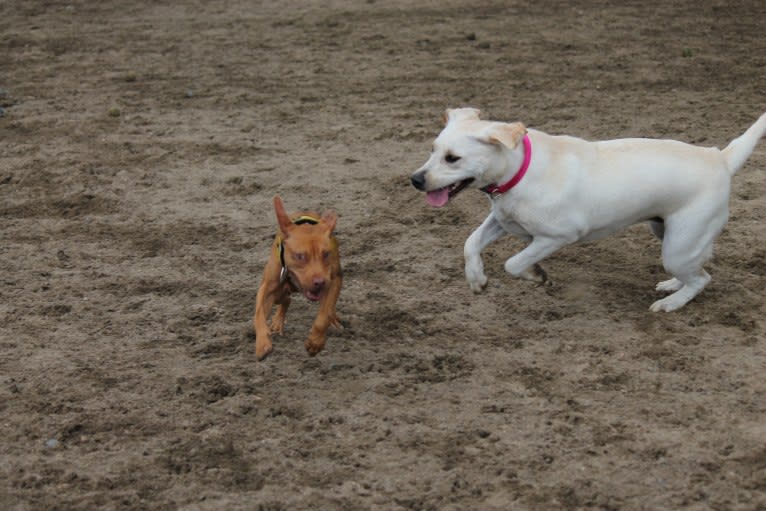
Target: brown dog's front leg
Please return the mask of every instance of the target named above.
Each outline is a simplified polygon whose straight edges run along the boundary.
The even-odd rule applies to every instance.
[[[256,356],[258,360],[263,360],[272,350],[272,343],[269,328],[267,321],[268,316],[271,312],[275,299],[275,289],[273,289],[273,284],[265,279],[258,291],[253,322],[256,338]]]
[[[320,309],[313,324],[309,337],[304,345],[309,355],[314,356],[323,349],[326,341],[326,332],[330,325],[339,327],[340,323],[335,311],[336,303],[340,293],[342,282],[341,276],[337,275],[332,282],[320,304]]]

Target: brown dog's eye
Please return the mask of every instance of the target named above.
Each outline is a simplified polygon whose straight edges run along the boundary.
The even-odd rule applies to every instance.
[[[330,254],[330,252],[328,251],[323,251],[322,256],[324,260],[327,260],[329,258]]]
[[[300,261],[302,262],[306,260],[306,255],[303,253],[295,253],[293,257],[298,261]]]
[[[454,163],[460,160],[462,158],[451,153],[447,153],[445,157],[445,161],[448,163]]]

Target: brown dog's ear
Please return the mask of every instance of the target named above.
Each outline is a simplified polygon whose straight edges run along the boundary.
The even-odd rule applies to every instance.
[[[456,109],[447,109],[444,114],[444,123],[446,124],[452,121],[465,120],[479,120],[480,110],[475,108],[460,108]]]
[[[279,227],[284,237],[287,237],[289,229],[294,225],[290,218],[286,212],[281,198],[278,195],[274,197],[273,202],[276,215]]]
[[[336,225],[338,217],[336,213],[332,210],[328,210],[322,214],[321,218],[328,231],[329,232],[333,231]]]
[[[527,133],[526,127],[520,122],[514,123],[501,123],[493,124],[485,133],[485,141],[494,145],[502,145],[510,149],[514,149]]]

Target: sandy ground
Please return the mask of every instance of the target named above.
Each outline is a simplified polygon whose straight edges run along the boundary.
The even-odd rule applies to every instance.
[[[678,313],[651,314],[655,282],[664,279],[659,244],[642,225],[603,241],[564,249],[544,262],[555,286],[544,288],[509,278],[502,263],[523,245],[507,237],[484,253],[490,284],[484,295],[473,296],[463,278],[462,243],[487,213],[486,198],[468,190],[443,210],[431,210],[407,178],[425,159],[446,107],[479,106],[488,117],[591,139],[646,135],[723,148],[766,110],[766,4],[759,0],[465,2],[351,1],[99,2],[0,2],[0,509],[85,509],[313,510],[322,509],[501,510],[514,509],[766,509],[766,244],[766,141],[734,180],[730,221],[707,268],[714,280],[702,294]],[[257,364],[250,322],[255,295],[274,231],[271,197],[278,192],[290,209],[336,209],[346,278],[338,309],[346,329],[331,333],[325,352],[310,359],[302,348],[316,308],[297,296],[271,358]]]

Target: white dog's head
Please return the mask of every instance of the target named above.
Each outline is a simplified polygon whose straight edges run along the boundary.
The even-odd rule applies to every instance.
[[[432,206],[441,207],[466,187],[482,188],[498,181],[508,174],[510,167],[516,168],[523,157],[520,151],[515,151],[526,133],[526,129],[522,123],[508,123],[485,121],[479,119],[479,110],[472,108],[448,109],[445,114],[446,126],[434,141],[431,154],[426,163],[411,176],[411,183],[419,190],[427,192],[427,202]]]

